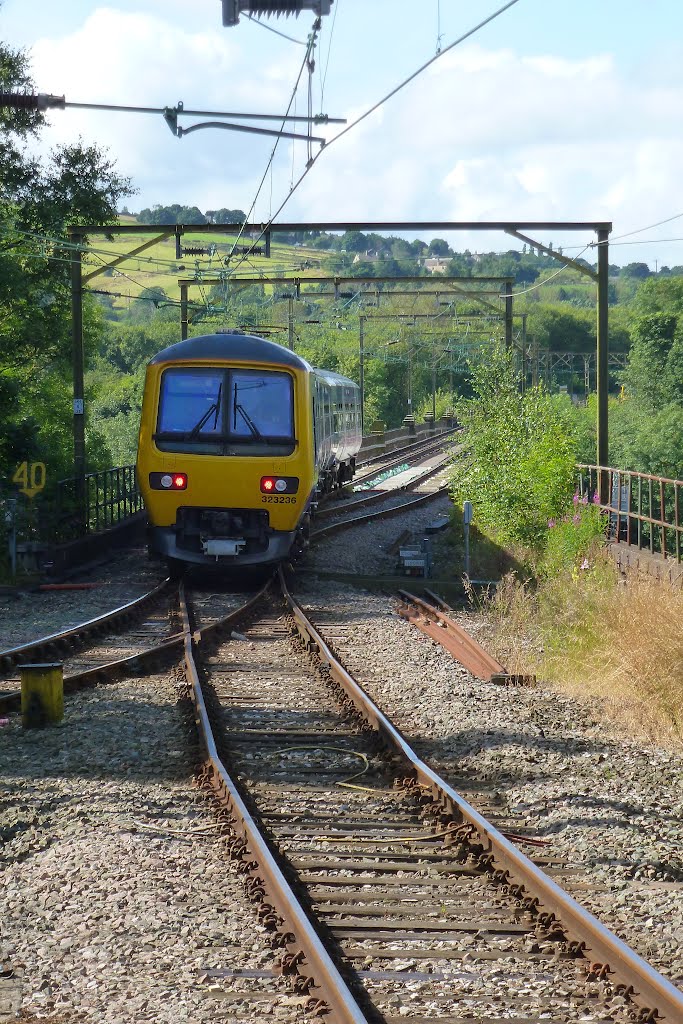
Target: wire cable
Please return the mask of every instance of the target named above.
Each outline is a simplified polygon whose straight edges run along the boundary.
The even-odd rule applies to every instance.
[[[295,101],[298,89],[304,69],[308,67],[313,51],[321,23],[320,17],[314,23],[307,42],[306,51],[293,88],[292,93],[279,131],[284,131],[285,119]],[[238,233],[231,252],[228,258],[233,254],[236,246],[243,234],[246,226],[253,211],[282,137],[278,135],[276,139],[263,175],[255,196]],[[259,240],[263,236],[263,232],[258,236]],[[256,243],[252,243],[253,250]]]
[[[274,215],[265,226],[252,244],[252,248],[257,244],[270,227],[274,220],[284,208],[320,157],[331,145],[339,140],[383,105],[428,68],[437,60],[487,25],[517,3],[520,0],[509,0],[505,4],[475,26],[459,37],[438,53],[431,58],[350,124],[331,139],[309,162],[300,177],[291,187],[288,195],[283,201]],[[309,55],[310,44],[300,73],[300,77]]]
[[[341,0],[336,0],[328,45],[324,72],[322,76],[321,87],[320,108],[323,109],[325,87],[329,65],[333,38],[335,29],[337,14]]]
[[[301,46],[305,46],[308,44],[304,41],[295,39],[256,18],[250,13],[247,14],[248,18],[251,22],[260,26],[289,41]]]

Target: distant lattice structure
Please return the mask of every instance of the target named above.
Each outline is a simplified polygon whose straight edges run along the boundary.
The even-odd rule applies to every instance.
[[[292,14],[296,16],[303,10],[311,10],[319,16],[329,15],[333,0],[222,0],[222,20],[224,26],[233,26],[238,24],[241,13],[253,14],[258,17],[267,16],[288,16]]]

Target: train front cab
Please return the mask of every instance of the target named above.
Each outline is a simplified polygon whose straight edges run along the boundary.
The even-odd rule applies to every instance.
[[[168,559],[170,564],[187,563],[220,566],[274,564],[288,557],[293,546],[301,542],[308,520],[308,508],[314,477],[310,411],[309,374],[302,360],[300,366],[188,363],[149,366],[141,426],[138,473],[150,519],[149,551]]]

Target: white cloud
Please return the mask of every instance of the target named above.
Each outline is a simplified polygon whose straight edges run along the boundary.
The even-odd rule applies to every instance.
[[[511,47],[492,49],[471,42],[450,52],[321,156],[280,217],[287,220],[512,219],[612,219],[620,232],[676,213],[680,205],[678,181],[683,151],[679,126],[683,95],[683,69],[668,63],[665,82],[649,72],[625,74],[614,54],[588,52],[579,60],[556,53],[522,53]],[[76,32],[36,43],[32,53],[35,76],[41,90],[65,94],[68,100],[158,106],[184,100],[186,107],[222,110],[283,111],[304,53],[299,47],[267,50],[278,58],[264,57],[259,46],[271,35],[246,24],[238,32],[220,29],[219,6],[205,29],[187,30],[172,20],[166,3],[158,2],[154,13],[125,13],[112,7],[96,9]],[[177,201],[209,208],[221,205],[249,207],[273,144],[271,140],[211,130],[175,140],[161,117],[67,111],[50,113],[51,127],[40,144],[70,141],[79,135],[110,148],[122,173],[132,175],[141,192],[133,207]],[[282,144],[274,167],[272,208],[276,210],[288,192],[292,174],[292,146]],[[351,91],[341,78],[326,88],[325,107],[340,114]],[[355,86],[373,78],[371,68],[353,64],[353,54],[335,54],[338,66],[346,61]],[[683,263],[683,246],[658,253],[660,262]],[[266,218],[271,208],[269,180],[254,215]],[[305,146],[294,145],[294,181],[304,168]],[[346,112],[350,121],[379,98],[368,88],[367,107]],[[317,126],[314,132],[331,139],[340,128]],[[298,101],[298,114],[306,107],[303,94]],[[633,250],[619,250],[628,263]]]

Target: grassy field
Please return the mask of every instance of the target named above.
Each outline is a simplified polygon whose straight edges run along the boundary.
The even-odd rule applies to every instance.
[[[215,232],[205,234],[189,229],[182,237],[182,248],[208,248],[215,244],[217,252],[213,257],[189,255],[176,259],[175,237],[171,237],[156,243],[137,255],[132,255],[114,268],[91,279],[86,287],[109,292],[116,296],[113,302],[114,308],[123,309],[147,288],[162,288],[170,300],[180,300],[179,280],[197,277],[201,279],[217,277],[226,270],[224,261],[237,237]],[[241,277],[296,275],[305,276],[318,274],[322,252],[303,247],[273,243],[270,257],[252,256],[240,262],[240,256],[234,256],[229,266],[236,281]],[[133,251],[159,234],[152,229],[149,234],[121,235],[108,239],[103,235],[89,237],[89,252],[84,257],[84,274],[88,274]],[[200,287],[190,288],[190,299],[201,300]],[[238,246],[251,245],[251,238],[240,238]],[[121,223],[136,223],[133,217],[121,216]]]

